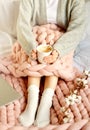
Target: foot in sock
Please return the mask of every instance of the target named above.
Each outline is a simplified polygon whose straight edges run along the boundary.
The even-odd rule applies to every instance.
[[[43,127],[49,124],[50,122],[50,108],[52,104],[52,99],[54,92],[55,91],[51,88],[46,88],[48,89],[45,89],[42,95],[41,101],[38,109],[36,119],[34,123],[34,125],[38,126],[39,127]]]
[[[31,85],[28,89],[28,99],[26,108],[24,112],[20,115],[19,120],[22,125],[27,127],[33,124],[34,122],[36,111],[38,103],[38,102],[39,88],[37,86],[33,85]]]

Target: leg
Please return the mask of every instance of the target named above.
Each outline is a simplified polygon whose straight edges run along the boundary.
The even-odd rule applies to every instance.
[[[38,100],[39,90],[40,78],[34,77],[28,77],[28,94],[27,105],[24,112],[20,115],[19,120],[20,121],[22,125],[27,126],[29,126],[33,124],[36,112],[38,104]]]
[[[35,126],[36,125],[39,127],[43,127],[49,124],[50,122],[50,108],[52,105],[52,100],[54,93],[54,91],[56,87],[58,79],[58,77],[54,76],[49,76],[51,77],[46,77],[45,82],[44,92],[43,92],[42,96],[38,110],[35,122]]]
[[[49,76],[51,77],[46,77],[45,82],[45,84],[44,89],[49,88],[53,89],[54,91],[55,89],[57,84],[58,78],[59,77],[53,76]]]

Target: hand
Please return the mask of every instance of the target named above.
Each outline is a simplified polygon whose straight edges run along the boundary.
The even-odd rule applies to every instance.
[[[56,50],[53,50],[52,54],[51,52],[51,55],[44,57],[44,61],[49,64],[52,63],[54,63],[57,59],[59,55],[59,54]]]
[[[30,57],[32,60],[36,60],[37,58],[37,54],[36,50],[32,50],[30,56]]]

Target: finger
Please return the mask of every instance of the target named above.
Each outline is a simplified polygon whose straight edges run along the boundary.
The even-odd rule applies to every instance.
[[[47,56],[49,57],[45,57],[44,60],[46,63],[52,63],[53,61],[53,60],[52,56]]]

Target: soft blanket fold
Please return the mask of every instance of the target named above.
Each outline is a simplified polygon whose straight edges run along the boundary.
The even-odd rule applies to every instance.
[[[71,53],[61,59],[56,61],[54,64],[48,65],[39,64],[37,63],[39,62],[30,60],[29,58],[18,43],[15,43],[11,55],[7,57],[4,57],[0,58],[0,76],[1,76],[10,83],[11,86],[22,95],[21,99],[15,101],[6,106],[0,108],[0,130],[41,130],[41,129],[33,126],[26,128],[20,125],[18,121],[18,118],[21,112],[25,109],[27,97],[27,76],[36,76],[38,77],[55,75],[59,77],[55,92],[55,94],[53,98],[53,104],[51,110],[51,114],[50,119],[52,124],[44,128],[42,128],[42,130],[80,130],[87,130],[90,126],[89,118],[90,116],[90,85],[88,85],[88,88],[84,88],[79,91],[79,95],[81,96],[81,102],[79,103],[75,103],[69,107],[69,111],[71,122],[67,123],[64,124],[62,121],[65,117],[64,113],[61,112],[62,107],[66,106],[66,100],[65,100],[67,96],[75,87],[74,81],[75,77],[74,68],[73,70],[72,63],[73,53]],[[37,33],[36,38],[40,45],[40,40],[41,42],[40,36],[43,32],[39,33],[39,40],[38,39],[37,27],[33,29],[34,33]],[[58,30],[50,31],[50,29],[49,28],[50,36],[46,39],[52,38],[54,37],[50,37],[52,33],[53,33]],[[63,33],[57,32],[57,37],[63,35]],[[54,44],[54,39],[50,39],[51,43],[49,44]],[[43,86],[43,84],[41,84],[41,89]]]

